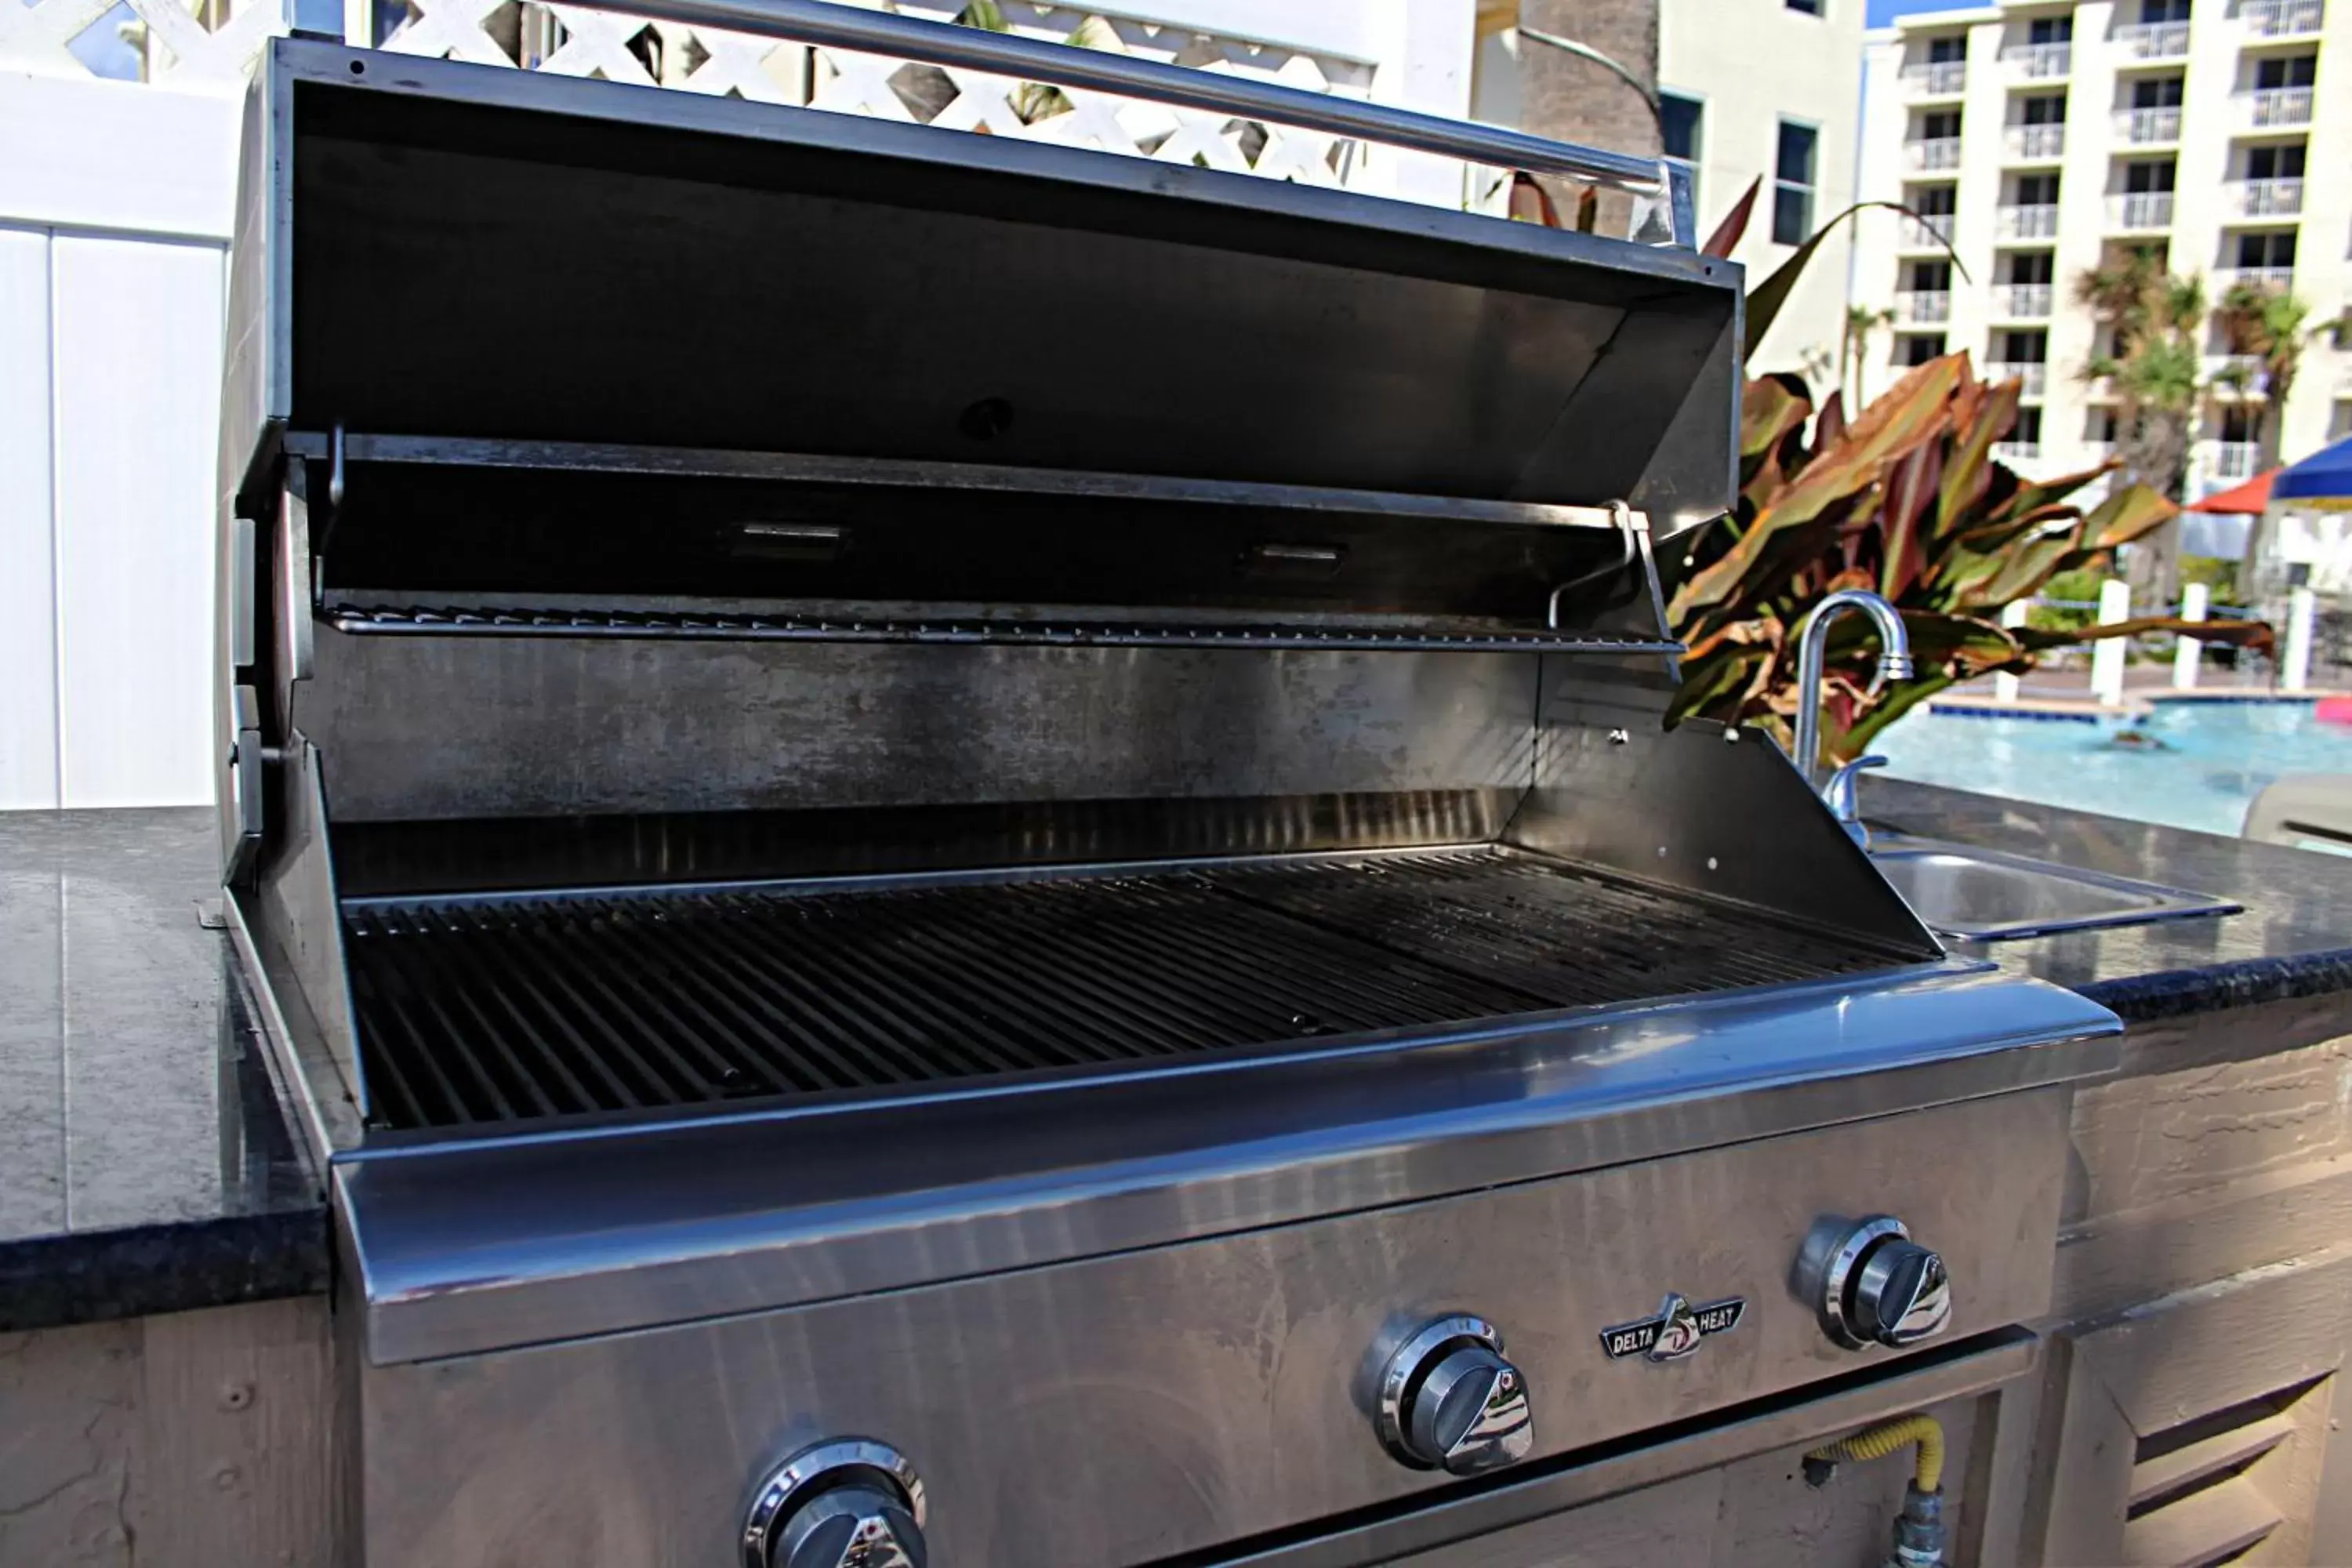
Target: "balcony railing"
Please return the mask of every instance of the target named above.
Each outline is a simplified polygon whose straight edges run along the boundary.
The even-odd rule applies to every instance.
[[[2252,34],[2263,37],[2284,37],[2319,33],[2324,21],[2325,0],[2244,0],[2239,14]]]
[[[2258,444],[2248,441],[2216,441],[2210,444],[2210,470],[2215,477],[2226,479],[2240,479],[2252,477],[2258,465]]]
[[[1914,324],[1930,324],[1946,322],[1949,320],[1951,297],[1949,290],[1901,290],[1895,294],[1895,314],[1898,321]]]
[[[1943,250],[1950,245],[1954,223],[1953,216],[1930,214],[1919,218],[1906,217],[1903,220],[1900,245],[1903,249]]]
[[[2053,285],[2046,283],[2012,283],[1997,286],[1995,292],[1996,309],[2003,318],[2014,320],[2036,320],[2050,317],[2054,300]]]
[[[1937,171],[1956,169],[1959,166],[1962,142],[1958,137],[1909,140],[1906,144],[1906,162],[1911,169],[1922,171]]]
[[[2142,60],[2161,60],[2185,58],[2188,52],[2189,24],[2182,21],[2125,24],[2116,26],[2111,35],[2114,41],[2134,58]]]
[[[2172,220],[2173,192],[2129,192],[2112,195],[2107,199],[2110,219],[2115,227],[2128,231],[2161,229],[2168,227]]]
[[[2126,109],[2116,112],[2117,136],[2128,144],[2141,146],[2175,143],[2179,140],[2182,112],[2178,106]]]
[[[2292,289],[2295,269],[2290,265],[2277,266],[2251,266],[2217,269],[2215,277],[2217,296],[2238,285],[2247,285],[2284,292]]]
[[[1987,378],[1991,382],[2017,381],[2021,384],[2021,395],[2028,398],[2040,398],[2045,394],[2047,365],[2044,362],[1993,362],[1987,363],[1985,369]]]
[[[2008,152],[2012,158],[2033,159],[2063,157],[2065,144],[2065,127],[2063,123],[2013,124],[2007,127],[2005,139]]]
[[[2066,76],[2071,68],[2071,43],[2064,41],[2010,44],[2001,49],[2000,58],[2013,73],[2031,79],[2048,79]]]
[[[2011,440],[1995,443],[1993,452],[1995,457],[2008,462],[2037,460],[2042,453],[2039,440]]]
[[[2260,89],[2238,96],[2247,103],[2244,122],[2255,129],[2294,127],[2310,124],[2313,115],[2313,88],[2308,86]]]
[[[2001,206],[1997,213],[1997,230],[2002,237],[2023,238],[2043,238],[2054,236],[2057,228],[2058,208],[2055,204]]]
[[[2243,180],[2236,184],[2236,210],[2247,216],[2279,216],[2298,215],[2303,209],[2305,182],[2301,176]]]
[[[1912,62],[1902,67],[1899,75],[1902,84],[1914,96],[1936,96],[1958,94],[1965,89],[1967,66],[1965,60]]]

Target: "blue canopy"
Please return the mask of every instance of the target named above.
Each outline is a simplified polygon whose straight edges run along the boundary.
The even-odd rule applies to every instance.
[[[2279,472],[2272,487],[2273,503],[2291,503],[2296,507],[2333,510],[2352,510],[2352,437],[2347,437]]]

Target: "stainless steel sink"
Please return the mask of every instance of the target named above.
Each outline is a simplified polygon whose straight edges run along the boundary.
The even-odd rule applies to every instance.
[[[1919,839],[1899,839],[1872,846],[1870,854],[1895,889],[1927,926],[1948,936],[1980,941],[2012,939],[2084,929],[2240,912],[2243,906],[2211,896],[1980,848]]]

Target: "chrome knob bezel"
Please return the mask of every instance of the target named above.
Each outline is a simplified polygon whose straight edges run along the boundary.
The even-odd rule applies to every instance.
[[[1488,1321],[1466,1314],[1452,1314],[1424,1322],[1391,1352],[1383,1366],[1376,1394],[1375,1426],[1381,1443],[1393,1458],[1412,1468],[1466,1474],[1517,1462],[1533,1450],[1532,1419],[1524,1421],[1497,1445],[1498,1459],[1455,1471],[1442,1457],[1429,1457],[1412,1438],[1413,1413],[1411,1405],[1417,1380],[1442,1362],[1449,1346],[1479,1347],[1502,1360],[1505,1342],[1499,1330]],[[1523,1402],[1528,1397],[1524,1374],[1506,1362],[1507,1372],[1517,1379],[1519,1398]]]
[[[771,1555],[798,1508],[847,1469],[877,1471],[904,1495],[908,1511],[919,1530],[927,1521],[925,1487],[909,1461],[891,1446],[867,1437],[824,1441],[802,1449],[771,1470],[761,1481],[747,1510],[741,1541],[743,1568],[771,1568]]]
[[[1898,1349],[1944,1332],[1950,1318],[1949,1277],[1931,1249],[1930,1257],[1942,1275],[1930,1326],[1900,1333],[1900,1321],[1891,1326],[1879,1321],[1874,1310],[1869,1313],[1870,1321],[1856,1321],[1865,1314],[1849,1308],[1850,1298],[1860,1308],[1859,1291],[1870,1286],[1870,1261],[1883,1257],[1887,1245],[1900,1243],[1918,1246],[1905,1224],[1895,1216],[1882,1215],[1864,1217],[1842,1236],[1822,1264],[1818,1308],[1824,1331],[1842,1347],[1859,1350],[1878,1346]]]

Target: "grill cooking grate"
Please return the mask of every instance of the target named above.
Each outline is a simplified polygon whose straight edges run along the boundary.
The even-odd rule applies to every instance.
[[[410,900],[354,906],[345,916],[360,1039],[377,1118],[393,1128],[444,1126],[752,1097],[860,1090],[1172,1058],[1218,1049],[1825,976],[1886,965],[1887,956],[1500,850],[1481,848],[1108,876],[825,893],[773,889]]]

